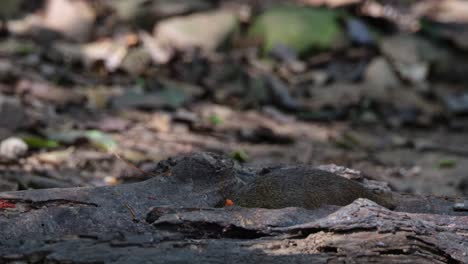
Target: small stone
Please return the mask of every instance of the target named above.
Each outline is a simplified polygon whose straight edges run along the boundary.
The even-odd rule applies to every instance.
[[[13,160],[17,159],[20,157],[25,155],[28,150],[28,146],[27,145],[22,139],[14,137],[11,137],[4,140],[0,143],[0,159]]]
[[[374,44],[375,40],[375,39],[370,30],[365,23],[358,19],[349,19],[346,24],[346,27],[349,35],[352,41],[358,44],[365,45],[370,45]]]
[[[381,57],[377,57],[370,62],[364,74],[364,78],[366,82],[374,87],[374,89],[382,90],[386,90],[390,88],[397,88],[401,86],[401,83],[396,74],[393,70],[392,67],[385,58]]]

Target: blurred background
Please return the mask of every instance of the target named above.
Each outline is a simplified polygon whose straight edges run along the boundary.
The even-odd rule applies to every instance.
[[[128,163],[154,174],[158,172],[157,162],[178,154],[196,151],[210,151],[229,155],[240,163],[255,165],[286,163],[335,164],[359,170],[369,177],[387,182],[399,192],[456,196],[468,194],[468,1],[344,0],[265,1],[255,0],[222,1],[210,0],[47,0],[37,1],[1,0],[0,8],[0,191],[61,187],[110,185],[143,180],[153,176],[135,171]]]

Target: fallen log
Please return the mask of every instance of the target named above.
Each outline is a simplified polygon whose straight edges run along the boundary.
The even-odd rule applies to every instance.
[[[175,262],[204,263],[256,263],[261,262],[282,263],[288,261],[322,263],[334,262],[431,263],[468,263],[468,212],[453,210],[455,199],[393,194],[396,206],[393,211],[366,199],[358,199],[346,206],[326,205],[311,209],[291,207],[273,209],[233,207],[223,207],[227,192],[231,195],[266,173],[264,168],[250,168],[237,165],[229,159],[214,154],[200,153],[162,161],[156,171],[159,175],[143,182],[109,187],[65,188],[0,193],[0,240],[0,262],[57,263],[167,263]],[[297,166],[294,170],[312,170],[307,166]],[[266,170],[282,170],[283,165]]]

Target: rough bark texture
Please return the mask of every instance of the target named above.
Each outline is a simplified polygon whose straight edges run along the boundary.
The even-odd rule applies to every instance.
[[[296,207],[273,209],[230,207],[224,208],[219,207],[226,198],[224,194],[234,192],[257,177],[263,170],[237,166],[230,160],[214,155],[202,153],[161,162],[156,172],[161,175],[143,182],[112,187],[55,189],[0,193],[0,199],[3,203],[14,204],[14,208],[0,209],[0,263],[223,263],[257,263],[261,262],[278,263],[346,263],[468,263],[468,212],[453,212],[454,199],[393,194],[398,207],[393,211],[366,199],[359,199],[344,207],[326,205],[312,210]]]

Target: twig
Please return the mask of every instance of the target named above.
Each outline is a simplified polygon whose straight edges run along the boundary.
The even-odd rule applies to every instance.
[[[145,171],[139,168],[135,165],[121,157],[118,153],[114,152],[112,154],[118,159],[123,162],[128,166],[137,171],[143,174],[144,175],[158,176],[159,175],[149,172]]]

